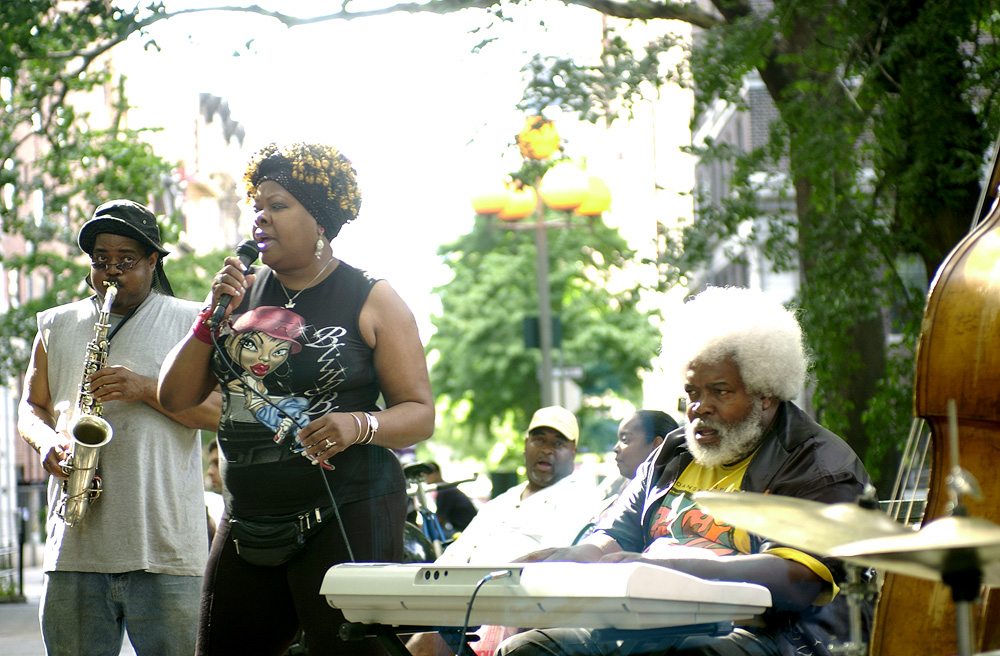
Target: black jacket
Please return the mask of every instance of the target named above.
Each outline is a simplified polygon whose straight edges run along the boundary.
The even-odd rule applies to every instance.
[[[826,503],[854,502],[870,483],[870,479],[860,459],[842,439],[818,424],[790,401],[779,404],[774,424],[747,469],[742,485],[744,491],[782,495]],[[693,458],[687,448],[683,427],[669,434],[659,450],[638,469],[637,476],[596,530],[612,538],[626,551],[642,552],[648,545],[650,523],[663,498]],[[764,615],[764,627],[750,630],[765,632],[775,637],[784,656],[810,654],[829,656],[829,643],[849,641],[850,636],[846,598],[841,593],[828,605],[821,607],[814,606],[800,613],[769,611]],[[846,581],[846,573],[842,561],[815,556],[829,568],[839,585]],[[780,545],[751,534],[751,553],[760,553]],[[868,600],[863,607],[863,635],[867,642],[874,602]]]

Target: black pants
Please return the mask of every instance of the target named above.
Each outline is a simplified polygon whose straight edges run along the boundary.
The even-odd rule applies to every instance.
[[[537,629],[513,636],[500,645],[496,656],[632,656],[638,652],[623,650],[614,642],[594,640],[591,631],[586,629]],[[779,656],[779,650],[773,639],[740,629],[736,629],[730,633],[718,636],[695,636],[681,639],[675,644],[651,651],[646,648],[643,653],[666,654],[673,656]]]
[[[325,526],[310,538],[303,550],[288,562],[275,568],[250,565],[236,553],[227,522],[220,526],[213,542],[205,575],[199,624],[197,655],[202,656],[223,656],[235,654],[282,655],[289,647],[300,627],[304,631],[310,656],[320,656],[324,654],[378,656],[386,653],[376,639],[346,642],[339,639],[339,628],[344,619],[341,612],[330,607],[319,591],[326,572],[334,564],[351,561],[339,527],[334,517],[324,521]],[[400,562],[403,554],[403,527],[406,510],[406,493],[399,493],[343,505],[340,512],[356,562]]]

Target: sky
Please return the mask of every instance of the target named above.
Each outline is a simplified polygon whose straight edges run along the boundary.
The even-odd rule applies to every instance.
[[[469,230],[473,217],[469,198],[521,165],[513,140],[525,117],[515,107],[523,91],[521,68],[534,51],[587,53],[599,47],[600,23],[593,12],[558,6],[541,29],[537,14],[499,27],[499,39],[475,54],[471,51],[484,37],[469,31],[488,22],[485,12],[466,12],[446,16],[401,14],[349,21],[337,21],[288,29],[273,19],[215,11],[171,19],[150,28],[161,51],[141,47],[147,39],[131,38],[119,67],[128,75],[127,94],[133,105],[130,122],[167,127],[164,139],[187,138],[188,124],[176,125],[177,116],[187,116],[201,91],[227,99],[233,118],[245,125],[247,153],[271,141],[308,140],[335,144],[356,166],[363,195],[361,215],[332,242],[339,258],[387,279],[414,310],[424,342],[431,333],[430,317],[439,307],[431,289],[448,281],[448,272],[436,256],[436,249]],[[308,15],[308,8],[326,3],[281,3],[282,12]],[[574,117],[558,123],[567,134],[593,126],[572,126]],[[172,2],[167,7],[189,6],[193,3]],[[233,175],[240,179],[244,158]]]
[[[249,153],[272,141],[321,141],[337,146],[355,165],[363,195],[361,214],[332,243],[339,258],[389,281],[414,313],[422,341],[426,344],[441,306],[434,288],[447,283],[450,275],[436,251],[470,230],[474,216],[469,199],[522,165],[514,140],[526,117],[516,106],[525,90],[522,69],[534,53],[573,57],[579,64],[600,56],[601,15],[593,11],[556,2],[537,2],[511,8],[514,20],[493,24],[487,13],[477,10],[445,15],[400,14],[290,28],[266,17],[228,12],[208,12],[170,19],[153,26],[146,38],[133,37],[116,56],[116,65],[128,76],[129,124],[166,127],[154,147],[168,159],[180,158],[170,148],[190,142],[199,93],[206,92],[227,99],[233,117],[246,127],[245,153],[232,163],[233,177],[240,180]],[[588,173],[602,177],[613,190],[612,210],[604,218],[646,256],[652,255],[657,223],[690,214],[693,163],[678,148],[689,143],[690,93],[665,86],[656,105],[641,103],[632,122],[616,121],[609,130],[568,115],[552,114],[569,156],[586,157]],[[676,413],[673,369],[665,377],[656,371],[645,381],[647,405]],[[276,2],[285,14],[304,16],[330,4],[320,0]],[[168,9],[212,5],[202,0],[169,0]],[[647,285],[655,281],[655,271],[647,267],[636,272]],[[243,219],[248,231],[253,216],[247,207]],[[475,46],[490,37],[498,37],[476,53]],[[142,47],[152,36],[161,50]]]

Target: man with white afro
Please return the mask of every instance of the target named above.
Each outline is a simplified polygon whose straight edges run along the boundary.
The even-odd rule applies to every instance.
[[[792,400],[802,391],[806,375],[807,361],[801,328],[794,312],[786,308],[774,297],[762,291],[733,287],[710,287],[683,305],[677,316],[678,321],[664,345],[664,350],[672,350],[683,358],[685,371],[688,363],[700,358],[708,362],[730,356],[739,367],[747,387],[787,401]]]
[[[769,588],[773,605],[762,616],[719,635],[685,635],[654,650],[645,645],[642,653],[693,656],[830,656],[829,646],[851,640],[847,601],[839,591],[847,576],[841,562],[780,545],[714,518],[696,504],[694,494],[703,490],[767,493],[826,503],[854,502],[871,481],[852,449],[840,438],[819,425],[791,401],[802,391],[807,367],[802,332],[794,313],[769,294],[738,288],[710,288],[690,300],[670,320],[663,351],[680,359],[687,402],[687,425],[669,433],[661,446],[639,468],[635,478],[591,535],[575,546],[534,552],[524,560],[592,562],[643,561],[707,579],[755,583]],[[537,629],[514,636],[500,646],[497,656],[628,656],[631,652],[616,643],[595,640],[589,629]],[[862,634],[867,642],[872,603],[864,601]]]
[[[764,437],[765,417],[773,421],[777,408],[775,402],[792,401],[803,389],[807,366],[802,331],[793,311],[787,309],[775,298],[761,291],[732,287],[711,287],[687,302],[677,315],[672,334],[665,339],[664,350],[671,349],[682,364],[681,373],[685,380],[685,391],[690,398],[692,387],[686,378],[696,370],[721,368],[739,377],[748,396],[760,398],[760,403],[750,403],[746,414],[735,417],[729,412],[698,412],[702,400],[689,398],[687,441],[696,461],[703,465],[725,465],[742,460]],[[696,412],[690,412],[692,404]]]

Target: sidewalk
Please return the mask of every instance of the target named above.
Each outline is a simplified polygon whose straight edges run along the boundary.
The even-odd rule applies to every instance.
[[[43,574],[40,567],[25,568],[23,587],[25,601],[21,603],[0,603],[0,653],[12,656],[44,656],[44,649],[42,643],[38,619],[38,604],[42,589]]]
[[[44,656],[44,649],[41,637],[38,616],[38,606],[43,584],[43,573],[41,567],[25,567],[23,589],[25,601],[20,603],[0,603],[0,654],[7,656]],[[135,656],[135,652],[126,637],[120,656]]]

